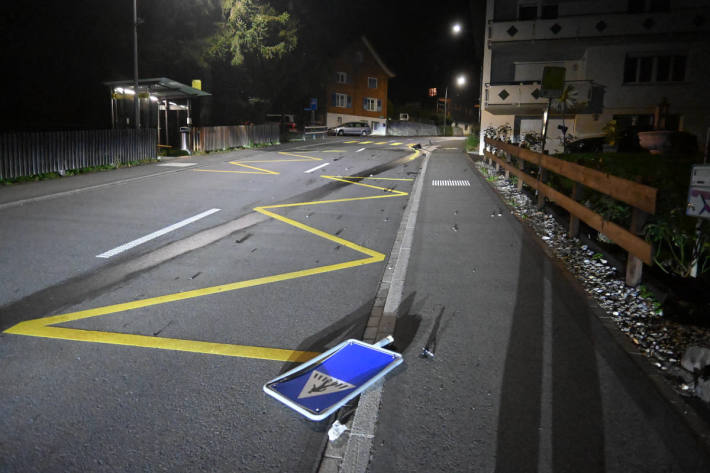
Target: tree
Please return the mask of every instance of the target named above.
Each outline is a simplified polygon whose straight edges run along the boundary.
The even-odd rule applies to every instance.
[[[268,3],[251,0],[224,0],[222,8],[225,22],[220,25],[220,29],[214,38],[210,53],[216,57],[229,60],[233,66],[242,65],[250,55],[265,61],[280,59],[295,49],[298,43],[296,22],[290,14],[286,11],[279,13]]]

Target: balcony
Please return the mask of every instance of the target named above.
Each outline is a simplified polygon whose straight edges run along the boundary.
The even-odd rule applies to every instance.
[[[540,95],[540,82],[512,82],[508,83],[485,84],[484,97],[484,105],[487,112],[494,114],[534,115],[542,113],[548,103],[548,99]],[[566,111],[569,114],[579,114],[600,113],[603,106],[604,87],[590,80],[582,80],[580,81],[567,81],[565,85],[571,87],[570,96],[570,102]]]
[[[620,13],[561,17],[554,19],[541,19],[530,21],[506,21],[489,23],[489,41],[494,42],[507,42],[564,39],[597,38],[640,35],[667,35],[673,33],[698,33],[710,31],[710,8],[697,8],[690,10],[681,10],[663,13],[644,13],[634,14]]]

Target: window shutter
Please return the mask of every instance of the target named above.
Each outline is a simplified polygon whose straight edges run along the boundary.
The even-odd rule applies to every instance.
[[[331,99],[332,105],[333,107],[337,106],[337,100],[336,95],[337,94],[333,93]]]
[[[377,111],[380,112],[382,111],[382,103],[381,99],[378,99],[377,102]]]
[[[363,102],[362,106],[363,110],[367,110],[367,98],[363,98]]]
[[[347,97],[347,107],[350,108],[352,107],[352,98],[349,94]]]

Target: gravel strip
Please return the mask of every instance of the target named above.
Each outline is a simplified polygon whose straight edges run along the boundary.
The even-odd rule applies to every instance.
[[[568,270],[572,273],[623,333],[627,335],[638,348],[672,385],[680,395],[694,397],[696,384],[693,374],[680,367],[681,356],[690,345],[710,347],[710,329],[681,324],[665,319],[659,303],[644,288],[629,288],[624,281],[624,276],[600,253],[596,252],[578,238],[568,238],[566,229],[556,221],[553,216],[537,209],[535,203],[523,192],[519,192],[512,182],[496,172],[495,167],[477,159],[475,165],[479,171],[494,187],[508,205],[509,211],[532,228],[558,258],[564,262]],[[500,216],[503,209],[494,209],[491,213],[491,219]]]

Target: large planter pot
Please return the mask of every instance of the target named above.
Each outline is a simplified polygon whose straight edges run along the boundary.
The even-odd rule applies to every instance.
[[[648,151],[652,154],[660,154],[670,152],[672,148],[672,135],[677,132],[673,131],[661,130],[653,130],[655,131],[639,132],[638,134],[640,146]]]
[[[652,154],[658,154],[674,152],[685,153],[691,153],[697,150],[697,140],[695,136],[686,132],[662,130],[638,132],[639,143],[642,148],[646,149]]]

